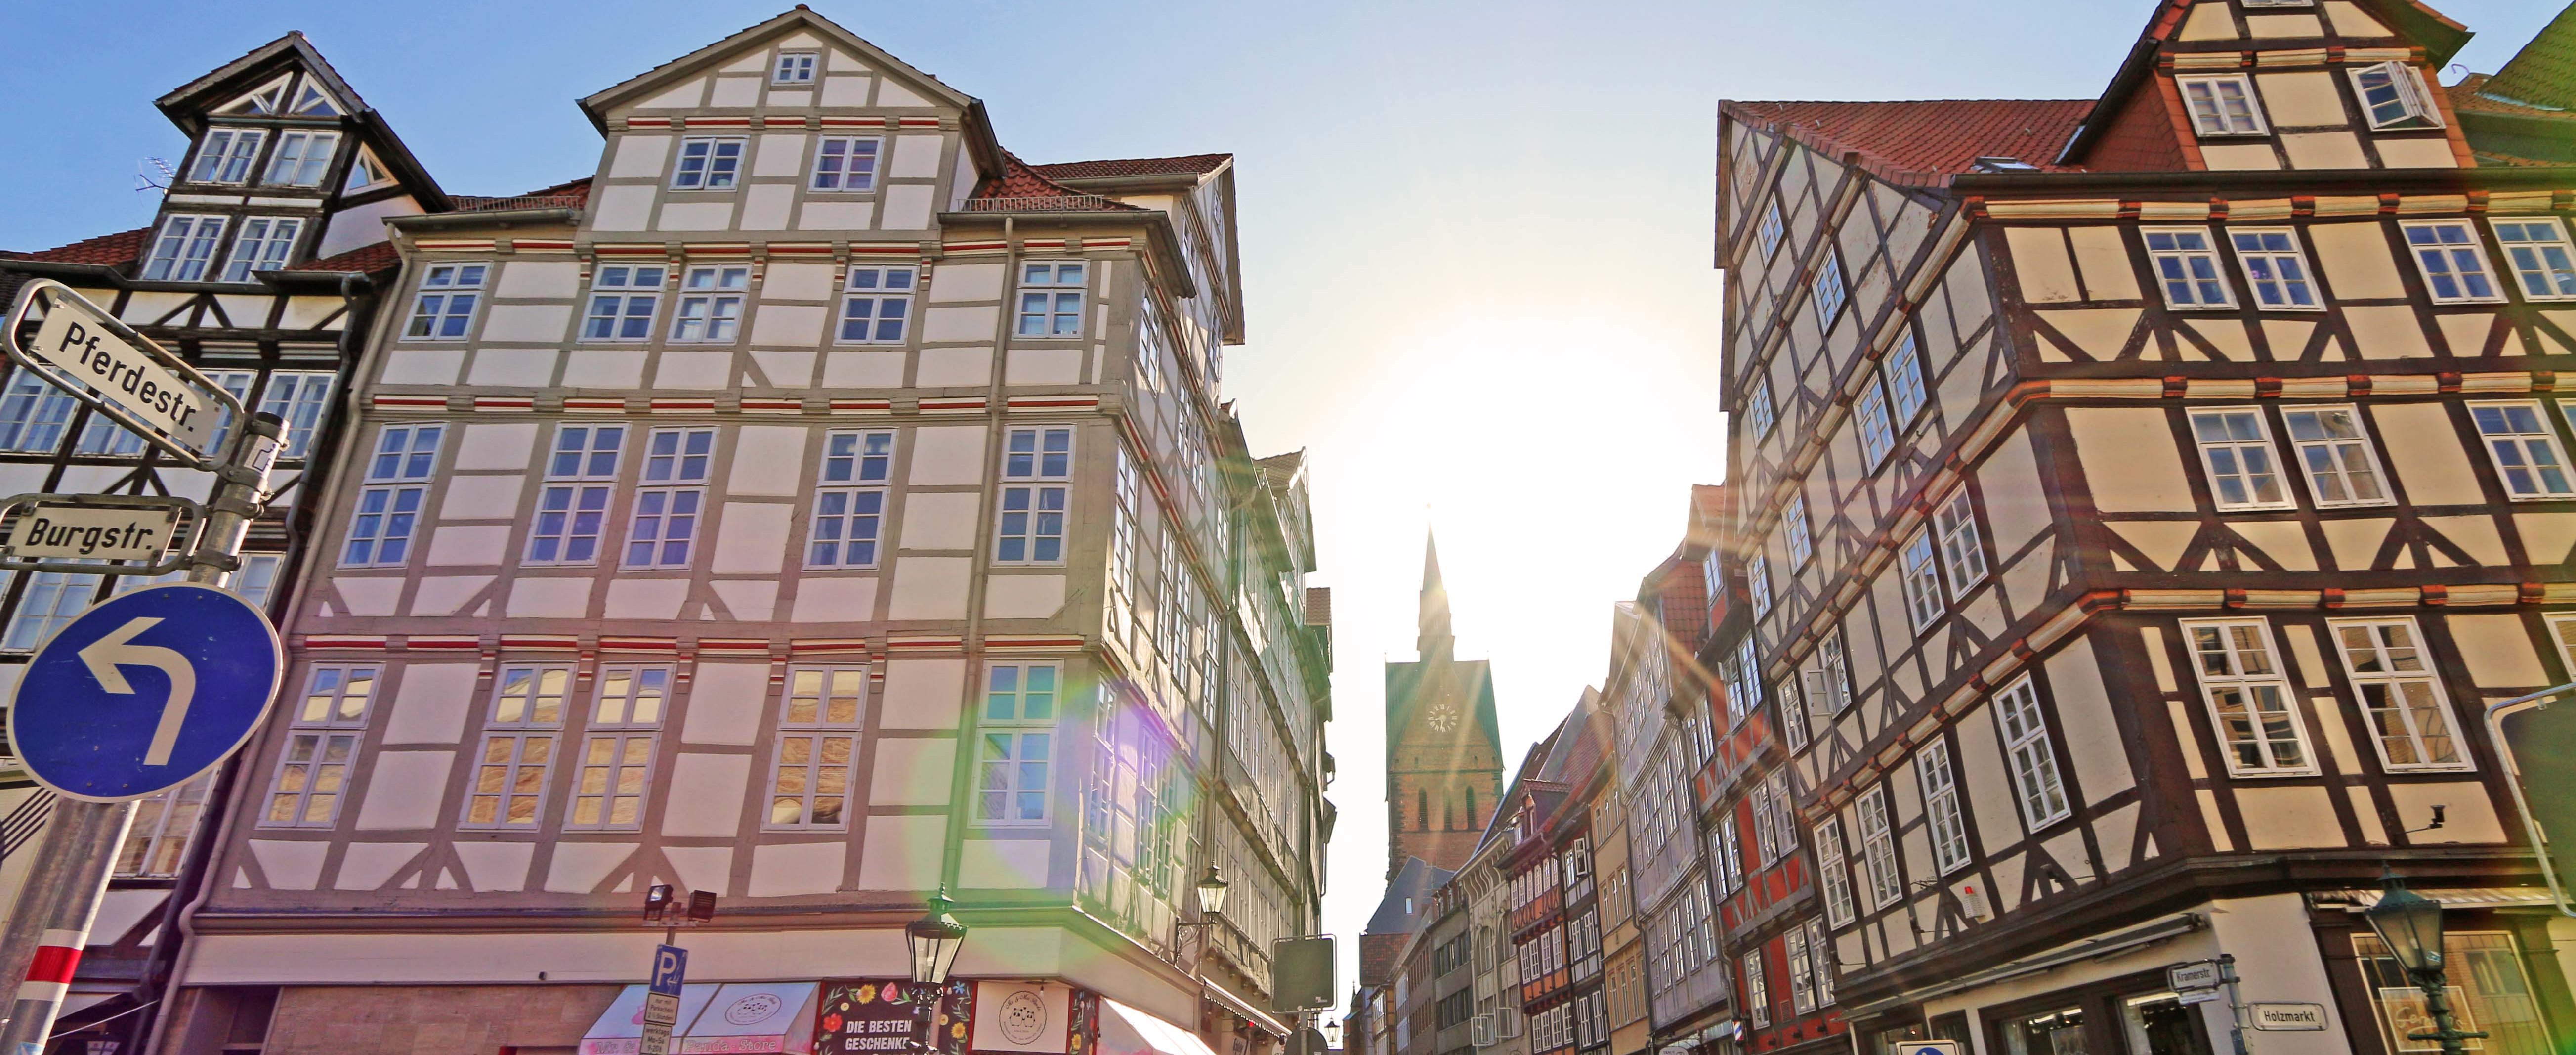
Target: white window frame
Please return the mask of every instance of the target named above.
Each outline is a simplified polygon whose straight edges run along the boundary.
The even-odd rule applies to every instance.
[[[807,569],[866,569],[878,566],[889,499],[888,486],[896,439],[893,430],[836,430],[827,432],[806,547]]]
[[[2347,68],[2347,72],[2366,123],[2374,130],[2432,129],[2446,127],[2440,107],[2419,70],[2402,60],[2392,60],[2373,64]],[[2395,107],[2394,114],[2383,114],[2383,108]]]
[[[668,666],[620,664],[601,667],[596,677],[580,755],[571,763],[576,776],[568,799],[564,830],[615,831],[641,830],[649,810],[658,750],[658,733],[669,714],[673,687],[672,669]],[[621,800],[632,801],[632,818],[620,821],[616,812]],[[595,770],[603,778],[595,783],[590,777]],[[585,804],[592,804],[590,816],[585,817]]]
[[[23,453],[50,453],[60,448],[69,425],[80,407],[78,401],[67,392],[21,367],[10,374],[5,388],[0,388],[0,450]]]
[[[443,423],[389,424],[380,428],[374,452],[369,458],[357,499],[353,506],[338,564],[342,568],[405,567],[427,510],[426,496],[436,473],[445,427]]]
[[[2463,219],[2400,221],[2400,229],[2430,301],[2438,304],[2497,303],[2507,300],[2473,222]]]
[[[198,154],[190,167],[189,182],[213,185],[246,185],[249,181],[256,161],[266,141],[266,129],[219,126],[210,127],[200,143]]]
[[[1987,578],[1990,568],[1983,546],[1982,533],[1976,517],[1975,504],[1967,488],[1962,486],[1935,508],[1933,524],[1939,535],[1942,564],[1950,585],[1950,597],[1954,600],[1963,599],[1969,590]]]
[[[624,538],[622,566],[629,570],[685,569],[691,566],[706,525],[705,497],[717,446],[717,430],[710,426],[655,429],[648,436],[641,457],[643,463]]]
[[[1767,615],[1773,604],[1773,595],[1766,553],[1755,553],[1746,561],[1746,578],[1748,595],[1754,617],[1758,619]]]
[[[578,340],[582,343],[637,343],[650,341],[657,319],[659,301],[670,270],[666,264],[601,263],[597,264]]]
[[[2356,405],[2301,405],[2283,406],[2280,411],[2297,465],[2314,503],[2319,509],[2394,505],[2395,500],[2372,438]],[[2351,431],[2351,435],[2331,435],[2338,414]],[[2302,422],[2311,422],[2318,435],[2313,438],[2301,438]],[[2375,496],[2360,496],[2354,483],[2365,480]],[[2331,497],[2330,489],[2342,491],[2342,497]]]
[[[1829,245],[1809,282],[1809,295],[1816,305],[1816,314],[1820,330],[1830,331],[1848,305],[1849,292],[1847,279],[1843,272],[1838,249]]]
[[[1863,862],[1872,912],[1884,910],[1903,898],[1904,886],[1894,846],[1886,790],[1883,785],[1873,787],[1857,795],[1854,804],[1859,818],[1863,845]]]
[[[1854,405],[1854,418],[1866,468],[1874,471],[1895,448],[1894,428],[1884,394],[1874,378]]]
[[[2571,476],[2566,452],[2546,412],[2537,400],[2473,402],[2467,408],[2499,481],[2512,501],[2539,501],[2564,499],[2576,494],[2576,478]],[[2514,411],[2528,411],[2532,418],[2529,424],[2512,421]],[[2526,478],[2517,484],[2517,474]],[[2561,402],[2562,411],[2570,405]]]
[[[728,344],[737,341],[748,301],[749,265],[701,265],[687,268],[676,296],[677,305],[667,340],[671,343]]]
[[[204,807],[217,774],[210,770],[186,783],[137,801],[134,817],[120,850],[112,876],[122,879],[169,879],[177,876],[205,819]]]
[[[1817,848],[1818,871],[1827,917],[1836,928],[1847,925],[1856,917],[1856,912],[1839,816],[1827,816],[1817,823],[1811,833]]]
[[[542,823],[545,794],[561,738],[552,731],[488,730],[482,736],[477,754],[471,762],[471,778],[456,825],[460,830],[534,830]]]
[[[2169,308],[2176,310],[2228,310],[2237,306],[2218,247],[2208,228],[2199,227],[2152,227],[2139,230],[2150,264],[2151,276]]]
[[[2571,243],[2563,222],[2553,216],[2522,216],[2509,218],[2489,218],[2490,226],[2525,299],[2533,301],[2555,301],[2576,300],[2576,245]]]
[[[852,265],[845,276],[834,338],[836,344],[902,344],[909,336],[914,294],[917,287],[918,268],[911,265]]]
[[[1767,988],[1767,979],[1764,972],[1762,951],[1758,948],[1746,952],[1741,959],[1740,967],[1744,981],[1746,1012],[1755,1029],[1768,1029],[1771,1024],[1771,1008]]]
[[[320,429],[327,420],[334,395],[336,372],[327,370],[272,370],[267,375],[256,410],[277,415],[284,422],[285,432],[279,458],[291,460],[308,457]]]
[[[781,50],[772,66],[771,86],[795,88],[815,86],[818,79],[818,70],[821,64],[821,52],[812,50]]]
[[[307,674],[305,691],[290,723],[289,733],[267,787],[258,828],[330,828],[336,826],[338,814],[353,789],[351,779],[373,702],[383,684],[381,664],[318,664]],[[318,817],[314,812],[314,799],[327,795],[330,801]],[[293,804],[281,819],[278,807],[284,802]]]
[[[1766,260],[1773,256],[1786,241],[1785,218],[1776,197],[1767,197],[1762,214],[1757,220],[1756,235],[1762,258]]]
[[[321,187],[342,139],[340,132],[331,132],[288,129],[279,134],[278,143],[261,181],[264,185],[303,188]]]
[[[552,449],[548,453],[537,503],[520,563],[531,566],[597,566],[606,541],[617,476],[623,460],[628,425],[567,422],[558,424]]]
[[[1924,799],[1927,828],[1938,872],[1946,876],[1974,860],[1966,832],[1960,794],[1946,740],[1936,739],[1915,753],[1915,769]]]
[[[872,136],[827,135],[818,138],[813,170],[807,182],[809,191],[824,193],[865,193],[874,191],[884,153],[883,138]]]
[[[304,225],[303,217],[252,216],[243,218],[234,237],[220,281],[235,283],[253,282],[257,272],[279,270],[287,267]]]
[[[1074,426],[1068,425],[1014,427],[1007,430],[1001,456],[1002,486],[992,562],[998,565],[1058,566],[1065,563],[1071,475],[1075,451]]]
[[[141,273],[142,278],[149,281],[193,282],[206,280],[229,225],[230,216],[198,214],[174,214],[165,218]]]
[[[1813,985],[1813,962],[1803,928],[1791,927],[1783,935],[1784,958],[1789,978],[1791,1003],[1794,1014],[1803,1016],[1813,1013],[1817,1007]]]
[[[681,139],[676,151],[668,187],[674,191],[732,191],[740,185],[743,175],[742,169],[748,149],[748,138],[743,136],[686,136]]]
[[[1853,695],[1842,633],[1838,627],[1819,639],[1811,668],[1807,671],[1804,686],[1808,713],[1822,717],[1838,717],[1851,707]]]
[[[1933,525],[1927,524],[1918,529],[1901,547],[1898,554],[1899,575],[1912,627],[1918,634],[1936,624],[1946,612],[1947,603],[1938,567],[1938,556]]]
[[[1881,366],[1882,383],[1888,391],[1894,430],[1901,437],[1929,403],[1920,350],[1913,332],[1908,328]]]
[[[2268,125],[2251,77],[2243,74],[2176,76],[2175,82],[2197,134],[2202,138],[2269,135]],[[2242,104],[2240,113],[2231,104]],[[2228,88],[2234,89],[2234,98],[2230,98]]]
[[[1776,414],[1767,377],[1756,377],[1751,384],[1751,389],[1745,402],[1746,423],[1749,428],[1751,437],[1757,441],[1766,437],[1776,423]]]
[[[481,294],[491,266],[483,261],[430,264],[417,291],[400,341],[463,341],[470,336],[474,319],[482,300]]]
[[[2184,620],[2178,625],[2223,759],[2230,777],[2247,778],[2315,775],[2320,771],[2306,725],[2304,701],[2290,681],[2266,618]],[[2268,734],[2260,728],[2265,714],[2287,723],[2289,738]],[[2221,699],[2240,700],[2248,720],[2239,724],[2228,716],[2239,704]],[[2204,649],[2203,632],[2218,634],[2219,651]],[[2264,669],[2248,670],[2246,652],[2254,652]],[[2248,747],[2256,757],[2250,762],[2241,756]],[[2213,658],[2222,669],[2212,670]],[[2251,640],[2240,635],[2251,630]]]
[[[1058,764],[1063,761],[1057,743],[1057,719],[1063,709],[1065,694],[1061,665],[1053,662],[987,663],[983,699],[977,722],[977,764],[971,822],[978,827],[1044,827],[1053,816],[1052,799]],[[1045,757],[1030,759],[1032,743]],[[1033,697],[1046,699],[1042,707],[1030,707]]]
[[[1018,309],[1015,333],[1018,338],[1044,340],[1077,340],[1084,336],[1089,269],[1087,260],[1040,260],[1023,262],[1020,268]]]
[[[1835,1002],[1834,972],[1839,965],[1838,956],[1833,951],[1823,920],[1811,917],[1804,924],[1813,961],[1814,983],[1818,1007],[1831,1007]]]
[[[16,605],[9,618],[4,636],[0,636],[0,650],[23,652],[37,649],[97,600],[103,575],[59,571],[36,571],[28,574]],[[0,588],[5,588],[6,580],[0,580]]]
[[[1802,480],[1783,508],[1780,525],[1788,567],[1793,570],[1803,568],[1815,554],[1815,540],[1808,511]]]
[[[2260,406],[2190,408],[2185,416],[2215,509],[2223,512],[2296,509],[2297,501],[2286,480],[2266,415]],[[2245,424],[2250,422],[2254,436],[2241,435]],[[2204,430],[2205,424],[2219,431],[2214,437]],[[2263,497],[2267,481],[2272,497]],[[2237,497],[2229,497],[2232,486]]]
[[[2459,722],[2420,626],[2413,616],[2327,620],[2328,632],[2355,695],[2383,769],[2390,772],[2473,771],[2476,765],[2462,740]],[[2392,698],[2401,698],[2409,687],[2420,688],[2430,696],[2428,705],[2411,708],[2379,705]],[[2447,761],[2427,761],[2427,739],[2447,740],[2452,758]],[[2389,748],[2391,740],[2402,740],[2417,760],[2395,761]]]
[[[2224,228],[2228,244],[2234,252],[2240,273],[2252,295],[2252,306],[2261,311],[2323,312],[2327,306],[2295,229],[2275,227]]]
[[[762,826],[764,830],[848,830],[866,708],[869,670],[863,666],[798,666],[789,668],[780,694],[779,726],[772,753],[768,807]],[[840,786],[837,796],[823,787],[836,769]],[[793,761],[789,756],[801,745],[804,758]],[[842,756],[836,763],[830,759],[835,745]],[[836,712],[845,701],[848,708],[846,715]]]
[[[2025,674],[1992,697],[1996,713],[1996,727],[2005,752],[2019,810],[2027,832],[2033,835],[2072,816],[2072,807],[2054,751],[2053,742],[2039,699],[2034,677]]]

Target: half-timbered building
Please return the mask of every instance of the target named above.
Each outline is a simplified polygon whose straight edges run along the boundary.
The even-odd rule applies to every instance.
[[[2314,1005],[2320,1029],[2261,1033],[2258,1051],[2408,1052],[2420,1006],[2358,915],[2388,870],[2450,905],[2449,978],[2489,1053],[2557,1051],[2576,1024],[2564,966],[2576,929],[2550,906],[2481,714],[2482,703],[2576,679],[2576,585],[2565,572],[2576,524],[2563,379],[2576,358],[2576,278],[2568,233],[2576,170],[2480,164],[2436,78],[2468,31],[2413,0],[2159,0],[2099,99],[1722,105],[1718,245],[1730,292],[1724,350],[1733,551],[1721,564],[1746,612],[1715,643],[1744,723],[1774,730],[1770,831],[1799,842],[1816,880],[1785,892],[1763,974],[1739,979],[1747,1009],[1784,1003],[1768,961],[1793,933],[1865,1052],[1904,1037],[1947,1036],[1982,1052],[2227,1052],[2251,1005]],[[2225,955],[2242,981],[2221,1000],[2185,1003],[2165,969]],[[1756,1051],[1799,1042],[1754,1031]]]
[[[692,957],[679,1044],[687,1050],[798,1051],[854,1021],[820,1006],[907,975],[903,929],[944,888],[971,929],[956,969],[962,1006],[1011,1012],[957,1014],[942,1046],[1065,1053],[1102,1040],[1266,1052],[1287,1028],[1267,1012],[1272,940],[1314,931],[1329,814],[1320,797],[1329,663],[1301,458],[1253,459],[1217,388],[1226,348],[1243,340],[1230,155],[1027,165],[1001,148],[983,104],[800,7],[580,101],[605,143],[594,176],[538,196],[392,219],[390,307],[366,327],[335,489],[311,503],[313,539],[287,609],[290,696],[252,743],[175,982],[162,1051],[636,1050],[641,987],[659,930],[635,924],[648,888],[720,894],[716,919],[681,936]],[[1232,894],[1203,931],[1190,888],[1213,865]]]

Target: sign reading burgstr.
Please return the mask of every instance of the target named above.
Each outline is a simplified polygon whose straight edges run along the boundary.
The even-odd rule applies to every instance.
[[[48,308],[33,340],[24,346],[9,342],[19,358],[56,385],[94,405],[113,407],[164,444],[177,447],[202,460],[219,453],[209,450],[220,415],[215,391],[162,351],[123,326],[66,287],[40,279],[30,283],[11,321],[22,318],[31,302],[41,296]]]
[[[160,560],[171,544],[178,511],[175,507],[143,508],[94,507],[63,504],[36,504],[28,508],[12,531],[6,553],[15,558],[79,558],[152,562]]]

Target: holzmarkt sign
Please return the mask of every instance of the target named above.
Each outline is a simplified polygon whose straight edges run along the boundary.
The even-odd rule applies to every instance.
[[[2327,1028],[2326,1011],[2323,1005],[2315,1003],[2255,1003],[2248,1006],[2255,1029],[2266,1031],[2321,1031]]]
[[[103,401],[134,417],[153,432],[204,458],[220,416],[211,388],[164,361],[168,353],[141,347],[125,335],[132,333],[66,287],[41,280],[31,283],[12,321],[24,314],[29,302],[41,295],[48,308],[33,340],[17,350],[52,381],[93,402]]]

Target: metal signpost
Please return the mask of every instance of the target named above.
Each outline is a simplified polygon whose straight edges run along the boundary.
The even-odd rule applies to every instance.
[[[672,1031],[677,1022],[684,985],[687,956],[686,949],[662,943],[656,947],[654,963],[644,1007],[640,1055],[670,1055]]]
[[[177,500],[95,495],[22,495],[0,504],[0,516],[15,511],[16,523],[0,567],[94,575],[154,575],[186,567],[187,582],[146,588],[95,605],[52,634],[36,651],[10,703],[9,741],[32,776],[61,797],[0,942],[0,971],[18,981],[9,1018],[0,1031],[0,1054],[41,1053],[76,968],[132,814],[131,802],[183,784],[221,764],[257,730],[285,666],[276,633],[261,611],[220,588],[238,567],[240,545],[264,501],[284,427],[275,415],[247,416],[241,402],[194,368],[56,281],[28,282],[8,316],[0,341],[11,361],[152,443],[184,467],[214,471],[218,484],[205,507]],[[198,525],[188,546],[174,548],[176,519],[184,511]],[[226,419],[239,423],[227,451],[210,449]],[[18,338],[35,311],[43,312],[32,343]]]

